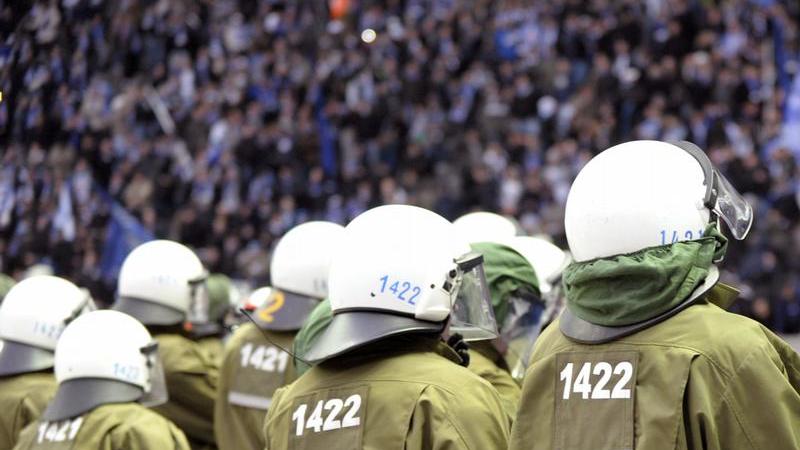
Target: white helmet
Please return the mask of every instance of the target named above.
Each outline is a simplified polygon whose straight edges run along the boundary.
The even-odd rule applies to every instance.
[[[118,283],[118,299],[112,308],[131,315],[146,325],[175,325],[188,320],[192,322],[206,322],[208,296],[204,285],[207,275],[200,260],[190,248],[176,242],[165,240],[154,240],[139,245],[125,259],[120,271]]]
[[[471,212],[460,217],[453,222],[457,231],[468,243],[489,242],[500,242],[505,239],[510,238],[518,234],[519,228],[518,224],[513,220],[497,214],[489,212]]]
[[[46,275],[39,275],[22,280],[9,291],[0,307],[0,365],[0,375],[6,375],[44,370],[53,366],[53,352],[56,347],[56,343],[65,326],[79,315],[95,308],[91,298],[74,284],[62,278]]]
[[[104,310],[89,313],[78,318],[65,329],[55,351],[55,375],[59,385],[58,391],[42,416],[47,420],[52,421],[75,417],[103,404],[131,402],[137,401],[152,407],[167,400],[163,372],[157,350],[157,344],[143,325],[133,317],[117,311]]]
[[[265,329],[280,331],[291,331],[300,329],[308,316],[320,300],[326,297],[328,292],[327,277],[332,258],[341,242],[345,227],[334,223],[323,221],[312,221],[295,226],[280,239],[274,250],[270,268],[272,289],[267,298],[259,301],[260,307],[255,316],[256,324]]]
[[[693,144],[687,142],[673,143],[654,141],[632,141],[609,148],[592,159],[580,172],[572,185],[566,204],[565,227],[570,249],[575,260],[580,262],[638,251],[642,249],[701,237],[708,224],[722,217],[736,239],[743,239],[749,230],[752,220],[752,209],[723,176],[713,167],[705,154]]]
[[[720,173],[713,166],[703,151],[689,142],[632,141],[612,147],[596,156],[581,170],[571,188],[566,204],[565,228],[572,254],[577,262],[585,262],[672,244],[677,242],[701,239],[710,226],[718,227],[719,218],[724,220],[734,238],[741,240],[747,235],[753,220],[751,207]],[[681,303],[654,317],[628,325],[610,326],[590,322],[576,315],[569,304],[560,316],[559,327],[563,334],[573,340],[585,343],[602,343],[626,336],[664,320],[692,304],[716,284],[719,278],[718,268],[712,264],[701,284]]]
[[[497,332],[482,266],[481,254],[472,253],[468,243],[460,237],[451,223],[435,213],[418,207],[403,205],[389,205],[368,210],[354,219],[345,229],[341,249],[334,257],[328,278],[330,303],[334,315],[331,324],[312,345],[305,357],[312,362],[321,361],[385,337],[400,334],[418,332],[441,333],[450,317],[450,331],[463,334],[466,339],[483,339],[497,337]]]
[[[546,294],[550,292],[555,282],[560,278],[562,272],[571,261],[569,253],[561,249],[544,238],[527,236],[516,236],[510,239],[507,239],[504,243],[522,255],[533,267],[537,276],[541,293]]]
[[[319,299],[325,298],[327,294],[327,282],[328,272],[333,255],[344,232],[344,227],[335,223],[323,221],[313,221],[298,225],[289,230],[279,241],[274,250],[270,267],[272,287],[289,292]]]

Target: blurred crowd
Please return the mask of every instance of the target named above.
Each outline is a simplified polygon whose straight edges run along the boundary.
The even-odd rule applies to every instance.
[[[783,332],[800,332],[800,219],[796,154],[779,144],[788,77],[797,72],[800,15],[796,2],[731,0],[726,2],[674,1],[375,0],[301,1],[265,0],[42,0],[33,2],[4,2],[0,14],[3,41],[0,50],[0,139],[3,150],[0,177],[0,271],[18,275],[28,266],[44,262],[109,303],[114,292],[99,270],[113,200],[119,203],[156,236],[177,240],[195,247],[209,270],[258,283],[267,281],[271,243],[293,225],[313,218],[343,223],[368,208],[382,203],[410,203],[430,208],[452,219],[469,210],[489,210],[516,217],[528,233],[546,233],[564,247],[563,208],[572,178],[593,154],[618,142],[632,139],[691,140],[704,148],[737,188],[748,195],[757,213],[753,234],[744,243],[732,243],[723,277],[744,290],[736,308]]]

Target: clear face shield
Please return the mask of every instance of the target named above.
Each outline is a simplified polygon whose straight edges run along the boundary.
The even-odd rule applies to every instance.
[[[504,351],[504,356],[510,368],[515,368],[520,364],[526,353],[541,331],[546,308],[545,302],[538,296],[531,292],[522,291],[511,294],[508,300],[508,311],[500,332],[500,344]]]
[[[701,166],[705,177],[706,191],[703,204],[726,223],[733,237],[738,240],[743,240],[750,230],[753,220],[753,214],[752,207],[720,172],[714,168],[706,154],[694,144],[684,141],[673,144],[685,150],[695,158]]]
[[[498,334],[489,291],[483,268],[483,256],[478,253],[471,252],[456,260],[457,269],[450,272],[447,283],[451,286],[450,292],[457,294],[452,308],[449,329],[451,334],[461,334],[464,341],[490,340],[496,338]]]
[[[533,307],[529,319],[521,322],[520,327],[521,332],[515,334],[520,337],[515,338],[514,343],[509,345],[509,353],[513,352],[513,356],[506,358],[511,370],[512,377],[519,382],[521,382],[529,365],[535,347],[535,343],[542,330],[559,316],[566,304],[565,300],[562,294],[561,279],[560,275],[551,281],[552,287],[548,293],[543,295],[543,301],[539,307]],[[540,311],[538,319],[533,319],[536,312]],[[516,360],[511,359],[516,356]]]
[[[140,350],[146,361],[146,366],[148,370],[148,379],[149,389],[146,389],[144,395],[139,399],[139,403],[147,407],[154,407],[168,402],[168,394],[163,366],[158,350],[158,341],[151,341],[151,343],[140,349]]]
[[[200,324],[207,323],[209,319],[210,298],[208,288],[206,284],[209,275],[206,274],[189,281],[190,291],[190,304],[186,320],[194,324]]]

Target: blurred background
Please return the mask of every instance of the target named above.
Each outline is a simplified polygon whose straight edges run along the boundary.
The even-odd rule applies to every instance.
[[[115,0],[3,1],[0,12],[0,149],[0,271],[21,278],[29,270],[51,270],[84,286],[102,303],[111,303],[119,264],[132,246],[154,237],[172,238],[195,248],[211,272],[224,272],[248,286],[267,283],[271,244],[291,226],[314,218],[344,223],[367,208],[384,203],[410,203],[430,208],[451,219],[471,210],[488,210],[516,217],[528,233],[546,233],[564,248],[563,210],[570,183],[587,159],[613,144],[630,139],[690,140],[700,145],[737,188],[747,195],[756,212],[754,230],[745,242],[731,242],[722,279],[743,289],[735,309],[782,333],[800,333],[800,218],[797,159],[800,154],[800,5],[797,1],[595,0],[519,1],[507,0]]]

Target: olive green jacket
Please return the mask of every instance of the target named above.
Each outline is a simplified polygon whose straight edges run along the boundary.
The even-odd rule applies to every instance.
[[[11,449],[14,445],[20,432],[29,424],[36,421],[54,395],[57,388],[55,377],[49,372],[31,373],[0,377],[0,427],[0,449]]]
[[[215,448],[213,424],[213,414],[217,388],[219,367],[215,361],[211,360],[199,344],[178,334],[157,334],[155,337],[159,344],[159,353],[162,358],[169,397],[168,402],[153,409],[176,424],[186,435],[193,449]]]
[[[432,338],[417,336],[382,341],[315,366],[290,385],[276,391],[264,428],[267,450],[339,450],[374,449],[389,450],[422,449],[430,450],[449,449],[497,450],[507,448],[509,425],[498,394],[489,383],[454,362],[459,358],[445,345]]]
[[[492,345],[489,341],[470,342],[470,360],[468,369],[491,384],[497,390],[504,408],[509,418],[509,423],[513,422],[517,412],[521,395],[521,391],[520,387],[512,377],[502,356]]]
[[[172,423],[159,415],[136,403],[104,404],[81,416],[62,421],[52,422],[36,421],[24,429],[15,450],[189,450],[189,445],[183,433]]]
[[[201,349],[205,354],[207,359],[213,362],[217,367],[221,367],[223,356],[224,343],[221,337],[213,336],[215,337],[204,337],[196,340],[196,341]]]
[[[682,449],[734,450],[741,449],[786,450],[800,448],[800,357],[786,343],[755,321],[728,312],[705,299],[697,304],[652,327],[610,343],[597,345],[583,345],[572,342],[561,334],[557,323],[547,329],[539,339],[524,381],[521,405],[512,434],[511,449],[586,449],[597,450],[627,448],[643,450]]]
[[[227,342],[224,351],[224,359],[220,373],[219,388],[214,413],[214,428],[220,450],[262,450],[265,445],[262,431],[263,425],[274,391],[294,380],[295,372],[290,356],[265,339],[265,333],[275,343],[286,349],[291,349],[294,333],[279,333],[259,330],[253,323],[246,323],[236,330]]]

